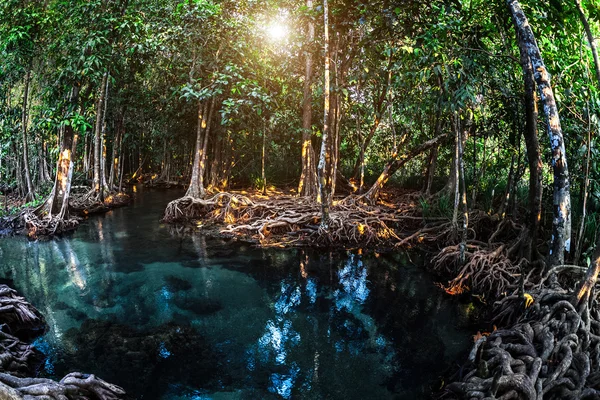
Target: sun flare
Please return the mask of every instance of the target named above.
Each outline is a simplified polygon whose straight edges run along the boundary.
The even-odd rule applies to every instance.
[[[267,28],[267,32],[269,36],[272,40],[282,40],[286,38],[288,34],[288,27],[280,22],[272,22]]]

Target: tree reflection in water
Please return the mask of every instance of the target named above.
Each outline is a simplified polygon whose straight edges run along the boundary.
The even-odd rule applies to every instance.
[[[284,278],[279,282],[279,292],[272,305],[274,316],[267,321],[262,335],[257,341],[256,346],[247,352],[247,368],[250,372],[261,370],[268,371],[269,391],[285,399],[291,398],[296,393],[309,394],[313,388],[317,394],[322,389],[321,385],[331,386],[333,391],[346,389],[336,388],[337,382],[320,382],[320,368],[329,368],[334,364],[348,365],[354,359],[362,356],[365,351],[376,355],[381,370],[391,373],[394,350],[383,336],[378,334],[374,320],[362,312],[363,305],[367,300],[370,294],[367,268],[359,256],[350,253],[341,266],[330,285],[321,284],[317,276],[311,276],[309,269],[310,258],[304,251],[300,258],[300,279]],[[324,316],[319,309],[324,306],[329,310]],[[311,337],[303,338],[299,332]]]

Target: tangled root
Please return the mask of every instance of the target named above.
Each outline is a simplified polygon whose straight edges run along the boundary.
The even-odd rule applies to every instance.
[[[0,373],[0,393],[3,399],[18,400],[32,400],[36,399],[43,400],[87,400],[91,399],[104,400],[115,400],[122,399],[125,394],[124,390],[118,386],[106,382],[96,376],[78,373],[71,373],[67,375],[59,382],[48,379],[40,378],[20,378],[4,373]]]
[[[522,315],[519,322],[507,329],[496,330],[488,336],[480,337],[475,343],[470,354],[468,363],[463,369],[464,375],[446,387],[446,397],[459,399],[600,399],[600,313],[595,295],[591,301],[577,306],[574,290],[564,290],[553,281],[551,287],[545,286],[527,294],[534,302],[530,309],[527,297],[511,296],[510,301],[503,302],[503,306],[520,308]]]
[[[287,196],[279,196],[266,199],[255,199],[236,193],[219,193],[205,199],[194,198],[187,196],[168,203],[163,220],[169,224],[194,220],[202,224],[209,223],[225,225],[220,232],[225,235],[248,237],[266,246],[297,245],[326,245],[339,244],[364,245],[372,244],[383,245],[390,245],[400,241],[399,231],[407,224],[422,224],[422,218],[411,216],[385,206],[372,207],[353,201],[337,201],[332,204],[326,230],[321,227],[321,205],[309,198],[302,198]]]
[[[515,278],[519,276],[521,269],[520,265],[514,265],[508,257],[506,246],[502,245],[492,248],[480,248],[479,246],[467,244],[465,249],[461,249],[461,245],[449,246],[443,249],[432,260],[433,268],[438,271],[443,271],[456,277],[449,282],[448,286],[443,288],[450,294],[460,294],[472,288],[490,298],[496,298],[507,291],[515,283]],[[462,266],[460,262],[461,250],[465,261]]]
[[[28,211],[23,212],[22,217],[25,223],[25,228],[29,237],[32,238],[48,237],[65,233],[75,230],[79,224],[79,219],[71,217],[64,217],[60,215],[55,215],[39,216],[33,211]]]
[[[122,388],[108,383],[92,375],[88,375],[75,372],[67,375],[59,382],[48,379],[26,377],[33,374],[44,357],[28,343],[21,341],[26,338],[30,340],[44,333],[46,326],[43,316],[30,304],[14,290],[5,285],[0,285],[0,399],[15,400],[92,400],[116,400],[124,398],[125,394]]]

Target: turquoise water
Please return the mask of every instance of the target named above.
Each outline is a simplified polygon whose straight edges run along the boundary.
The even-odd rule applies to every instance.
[[[468,349],[469,339],[459,304],[443,295],[424,272],[407,255],[305,250],[262,250],[241,243],[223,241],[181,231],[159,222],[166,203],[182,194],[175,191],[156,191],[137,187],[133,205],[87,219],[74,234],[64,239],[33,243],[22,237],[0,239],[0,278],[8,280],[45,315],[50,328],[47,334],[36,341],[36,347],[48,356],[41,375],[59,378],[73,369],[94,374],[124,387],[134,399],[428,399],[432,390],[438,389],[443,372]]]

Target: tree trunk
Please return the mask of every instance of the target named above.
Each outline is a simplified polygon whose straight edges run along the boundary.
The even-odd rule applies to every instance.
[[[523,70],[525,111],[525,122],[524,137],[526,148],[530,174],[529,181],[529,208],[530,210],[528,227],[530,232],[530,242],[528,259],[532,260],[535,251],[542,212],[542,196],[543,192],[542,179],[542,164],[540,148],[537,129],[537,120],[538,114],[535,95],[535,84],[533,70],[524,42],[519,39],[520,61]]]
[[[58,214],[59,218],[64,219],[68,217],[68,204],[70,193],[73,169],[74,152],[77,143],[75,134],[71,125],[65,125],[63,131],[55,181],[53,189],[50,195],[41,209],[43,213],[50,215],[54,215]],[[79,90],[79,86],[74,85],[71,95],[71,104],[76,105],[78,101]]]
[[[324,42],[325,68],[324,77],[324,106],[323,133],[318,168],[318,180],[322,213],[321,225],[324,229],[328,229],[329,215],[329,197],[327,193],[327,176],[326,160],[330,151],[329,140],[329,133],[330,129],[329,125],[330,89],[330,71],[329,38],[328,15],[328,0],[323,0],[324,18]]]
[[[505,218],[509,204],[510,198],[512,191],[512,187],[514,179],[515,173],[515,161],[516,155],[513,148],[512,150],[511,161],[505,192],[505,193],[500,209],[498,213],[501,219]]]
[[[430,196],[431,194],[434,179],[435,175],[435,171],[437,162],[437,158],[439,153],[439,146],[436,146],[431,149],[430,154],[423,191],[424,191],[425,196]],[[436,115],[436,119],[434,131],[434,137],[440,136],[442,125],[441,109],[439,106]]]
[[[30,172],[27,139],[28,111],[27,113],[29,89],[31,75],[31,71],[30,67],[27,71],[25,78],[25,82],[22,113],[22,131],[23,153],[23,161],[27,193],[25,194],[26,203],[35,199],[35,195]]]
[[[305,76],[303,93],[302,116],[302,168],[298,191],[299,196],[317,197],[317,180],[315,156],[314,150],[311,142],[312,130],[312,89],[311,89],[313,70],[313,63],[312,54],[309,47],[306,52]],[[310,45],[314,40],[314,23],[309,19],[307,30],[307,41]],[[306,3],[308,10],[312,11],[313,7],[313,0],[307,0]]]
[[[104,101],[102,113],[101,143],[102,145],[101,150],[100,171],[100,175],[102,183],[103,191],[104,192],[108,193],[112,190],[112,187],[109,188],[106,179],[106,156],[107,152],[106,147],[106,114],[107,112],[109,81],[107,76],[106,85],[105,83]],[[102,202],[104,198],[104,193],[101,197]]]
[[[204,102],[199,102],[196,141],[194,157],[190,182],[186,195],[191,197],[198,198],[201,196],[199,183],[200,167],[203,148],[202,133],[206,126],[206,117],[208,106],[208,101],[202,101]]]
[[[266,145],[267,139],[266,141],[267,133],[266,123],[267,122],[263,121],[263,130],[261,162],[261,168],[262,190],[262,195],[266,196],[267,192],[267,182],[265,169],[266,157]]]
[[[595,71],[597,80],[600,86],[600,63],[598,55],[596,41],[593,35],[588,22],[581,4],[579,0],[575,0],[580,20],[586,32],[587,39],[591,49],[594,61]]]
[[[591,150],[591,128],[590,124],[591,118],[590,111],[590,104],[588,101],[588,133],[587,146],[586,167],[584,181],[583,203],[582,210],[582,214],[578,233],[574,260],[573,259],[574,264],[578,264],[580,256],[582,251],[583,241],[585,222],[587,211],[587,202],[590,182],[589,177],[590,166]]]
[[[94,139],[94,156],[93,179],[93,189],[95,194],[99,197],[100,201],[103,201],[103,197],[101,173],[101,162],[102,158],[101,154],[102,150],[102,112],[104,104],[105,86],[106,86],[108,74],[105,72],[103,76],[96,107],[96,118],[94,132],[95,132]]]
[[[565,150],[565,146],[556,103],[550,81],[550,76],[545,66],[531,28],[526,17],[517,0],[508,0],[508,5],[512,15],[518,35],[518,40],[522,42],[526,49],[534,71],[534,75],[547,121],[548,131],[552,153],[552,162],[554,179],[553,188],[553,223],[552,240],[550,246],[550,252],[547,264],[551,266],[564,264],[565,252],[570,252],[571,232],[571,207],[568,168]]]
[[[365,194],[364,199],[372,203],[373,203],[379,198],[380,191],[392,175],[399,169],[409,161],[421,153],[439,145],[447,136],[445,133],[423,143],[404,155],[400,156],[396,153],[393,154],[391,159],[387,163],[383,171],[377,180]]]
[[[458,141],[459,151],[459,166],[460,174],[459,178],[461,187],[461,206],[463,215],[462,216],[461,237],[459,259],[460,264],[464,265],[465,261],[467,242],[468,225],[469,221],[466,186],[464,167],[464,153],[463,142],[466,143],[466,139],[463,141],[462,135],[466,137],[468,133],[466,129],[462,129],[462,134],[459,129],[459,134],[461,134],[460,140]]]
[[[359,155],[355,163],[352,174],[352,179],[356,179],[360,172],[361,167],[364,163],[365,154],[366,150],[375,134],[380,124],[381,120],[381,111],[383,103],[386,97],[387,92],[387,88],[383,90],[379,97],[376,101],[374,105],[374,112],[375,114],[374,119],[368,134],[362,143]]]
[[[424,191],[424,196],[430,196],[432,190],[436,167],[439,150],[439,146],[434,146],[430,151],[430,153],[426,175]]]
[[[214,107],[215,103],[215,99],[214,95],[211,99],[206,122],[206,128],[204,133],[204,137],[201,155],[200,159],[199,176],[198,174],[199,181],[199,185],[200,195],[203,196],[205,195],[204,178],[206,167],[207,154],[208,140],[210,136],[211,127]]]
[[[118,121],[112,148],[111,166],[109,175],[109,179],[108,183],[111,190],[114,188],[115,177],[118,173],[119,167],[118,163],[119,159],[119,146],[123,132],[123,116],[121,115]]]
[[[462,138],[460,134],[459,120],[459,116],[455,112],[454,119],[455,141],[455,149],[453,163],[453,171],[452,178],[455,183],[454,186],[454,202],[452,224],[453,228],[457,233],[458,229],[458,213],[460,197],[460,189],[459,185],[460,171],[459,167],[460,159],[460,154],[461,142]]]

